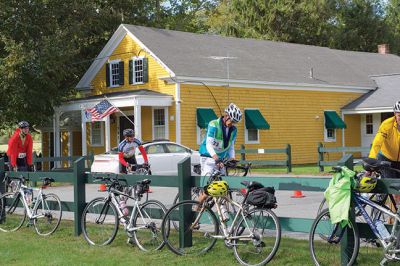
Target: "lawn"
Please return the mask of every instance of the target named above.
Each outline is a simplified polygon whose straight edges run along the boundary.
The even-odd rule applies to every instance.
[[[126,244],[126,236],[121,229],[111,245],[104,247],[97,247],[89,246],[82,237],[77,237],[73,236],[73,227],[71,221],[62,221],[59,229],[51,237],[41,237],[35,234],[34,229],[24,227],[18,231],[13,233],[4,233],[0,232],[0,253],[2,265],[122,265],[208,265],[238,265],[233,254],[233,250],[228,249],[224,246],[223,241],[218,241],[216,246],[208,253],[202,256],[192,257],[183,257],[175,255],[165,247],[161,251],[145,253],[141,251],[136,247]],[[308,247],[308,241],[288,238],[283,238],[277,254],[269,265],[312,265]],[[368,254],[363,254],[360,258],[359,265],[378,265],[381,257],[381,249],[369,249]]]

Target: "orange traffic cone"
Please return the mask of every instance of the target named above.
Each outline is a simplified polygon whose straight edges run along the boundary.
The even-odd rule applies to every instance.
[[[306,197],[301,193],[303,192],[299,190],[295,190],[293,196],[292,194],[291,198],[301,198]]]
[[[100,193],[101,192],[107,191],[107,188],[105,184],[100,184],[99,189]]]

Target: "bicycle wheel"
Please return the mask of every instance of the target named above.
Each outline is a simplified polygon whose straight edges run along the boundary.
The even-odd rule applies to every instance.
[[[349,224],[343,228],[338,224],[332,224],[330,217],[329,209],[324,209],[315,220],[310,231],[309,244],[312,259],[315,265],[353,265],[358,255],[360,243],[359,235],[357,227],[349,221]],[[341,253],[341,242],[347,240],[349,241],[350,245],[346,252]],[[353,241],[349,240],[353,238]]]
[[[26,218],[26,210],[23,203],[22,197],[20,193],[5,193],[0,196],[0,231],[7,232],[15,231],[19,229],[23,224]]]
[[[274,256],[279,248],[281,237],[281,227],[278,218],[272,210],[268,209],[257,209],[259,208],[251,210],[245,217],[242,217],[235,229],[234,233],[234,237],[240,237],[233,242],[234,254],[239,263],[243,265],[263,265],[269,262]],[[251,236],[251,239],[245,239],[246,236]],[[243,232],[242,228],[246,228]]]
[[[84,210],[82,215],[82,219],[81,223],[83,235],[85,239],[89,244],[94,245],[99,245],[101,246],[106,245],[112,242],[117,234],[119,222],[117,209],[111,202],[104,198],[95,198],[86,206]]]
[[[35,229],[38,234],[43,236],[47,236],[53,233],[58,227],[61,221],[62,215],[61,203],[59,197],[54,194],[50,194],[44,195],[44,193],[42,199],[38,199],[39,201],[37,207],[33,211],[33,215],[36,216],[33,220],[34,222]]]
[[[217,239],[212,236],[218,235],[219,229],[219,225],[215,215],[210,208],[206,207],[200,213],[201,206],[199,202],[190,200],[181,202],[171,207],[166,214],[162,222],[162,232],[164,241],[171,251],[179,255],[197,255],[205,253],[215,245]],[[170,226],[171,222],[175,222],[175,226]]]
[[[137,245],[140,249],[144,251],[157,250],[161,249],[164,245],[163,238],[161,232],[161,227],[162,219],[166,213],[166,209],[164,205],[160,202],[155,200],[149,200],[140,206],[140,210],[136,212],[134,219],[133,225],[136,230],[134,232],[134,238]]]

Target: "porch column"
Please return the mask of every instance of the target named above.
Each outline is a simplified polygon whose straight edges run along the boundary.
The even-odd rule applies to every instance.
[[[70,158],[73,154],[73,132],[70,128],[70,130],[68,130],[68,155]],[[70,167],[72,164],[72,162],[70,161],[68,163]]]
[[[176,125],[176,143],[181,143],[181,116],[180,118],[181,111],[181,107],[180,90],[180,82],[176,83],[175,94],[176,113],[175,117]]]
[[[54,144],[54,155],[55,157],[59,157],[61,156],[60,151],[60,112],[57,110],[56,109],[53,118],[53,124],[54,140],[53,138]],[[55,161],[55,166],[58,167],[60,167],[60,161],[56,162]]]
[[[135,126],[134,124],[135,130],[135,136],[139,139],[141,140],[142,139],[141,132],[141,104],[140,106],[137,100],[134,107],[134,120]]]
[[[82,156],[86,156],[87,154],[87,150],[86,139],[87,135],[86,124],[86,119],[85,110],[81,110],[81,122],[82,140]]]
[[[105,148],[106,152],[109,152],[111,150],[110,139],[110,115],[108,115],[105,120]]]

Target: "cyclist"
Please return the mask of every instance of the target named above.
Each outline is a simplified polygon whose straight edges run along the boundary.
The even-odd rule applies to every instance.
[[[11,138],[9,139],[8,146],[7,154],[11,167],[15,171],[33,171],[32,156],[33,147],[33,143],[32,138],[29,132],[29,123],[26,121],[22,121],[18,123],[18,127]]]
[[[378,131],[373,141],[371,149],[368,157],[391,162],[392,167],[400,170],[400,101],[398,101],[393,105],[394,116],[383,121],[380,126]],[[384,177],[400,178],[400,173],[393,170],[388,169],[384,169],[383,173],[382,173]]]
[[[136,147],[138,148],[142,155],[144,160],[144,164],[148,164],[148,158],[145,150],[142,145],[141,141],[135,137],[135,133],[133,129],[125,129],[123,132],[123,136],[126,138],[118,145],[119,157],[119,161],[123,167],[122,168],[122,173],[127,173],[126,169],[132,171],[136,170],[136,166],[137,162],[135,156]]]
[[[208,125],[206,136],[201,145],[199,150],[201,158],[200,157],[201,169],[201,176],[205,176],[212,173],[215,168],[219,168],[222,174],[225,174],[224,164],[220,161],[226,158],[231,159],[235,159],[234,145],[236,140],[237,130],[235,124],[241,121],[242,113],[240,109],[233,103],[230,103],[227,107],[223,116],[215,120],[210,121]],[[203,193],[199,197],[199,201],[202,203],[207,196]]]

